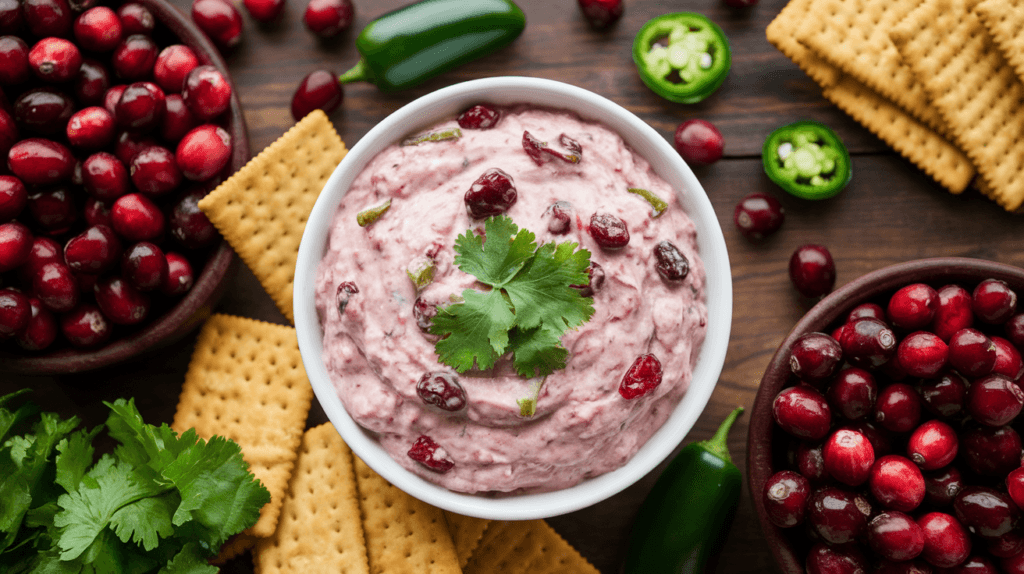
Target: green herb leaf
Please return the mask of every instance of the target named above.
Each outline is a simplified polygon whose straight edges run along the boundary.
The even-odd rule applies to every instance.
[[[436,343],[435,347],[441,362],[454,368],[459,372],[464,372],[474,367],[483,370],[492,368],[496,360],[506,351],[508,344],[508,332],[516,322],[511,306],[498,290],[483,292],[467,290],[462,292],[466,302],[437,308],[438,312],[433,321],[431,332],[448,335]]]

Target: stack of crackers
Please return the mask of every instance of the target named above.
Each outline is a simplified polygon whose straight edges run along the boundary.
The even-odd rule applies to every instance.
[[[303,366],[294,327],[219,314],[211,317],[199,333],[172,425],[178,433],[193,427],[200,437],[223,436],[238,442],[251,470],[272,494],[255,525],[227,542],[218,560],[225,561],[251,549],[256,574],[397,574],[520,573],[543,574],[565,572],[597,574],[597,570],[543,521],[501,522],[462,516],[441,510],[409,496],[386,481],[353,454],[330,423],[306,429],[313,393]],[[298,245],[310,211],[328,176],[347,151],[324,113],[314,111],[201,201],[200,206],[254,273],[284,314],[291,320],[291,290]]]
[[[824,96],[953,193],[960,193],[971,184],[1008,211],[1018,211],[1024,203],[1024,54],[1024,0],[791,0],[767,29],[768,40],[793,61],[822,87]]]

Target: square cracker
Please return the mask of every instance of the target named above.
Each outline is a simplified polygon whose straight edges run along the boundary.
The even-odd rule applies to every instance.
[[[199,202],[199,206],[259,280],[279,309],[289,320],[293,321],[292,296],[294,273],[299,244],[307,219],[325,183],[347,151],[327,116],[321,110],[314,110]]]
[[[252,558],[256,574],[308,574],[322,572],[336,574],[368,574],[369,569],[358,498],[352,453],[330,422],[308,430],[304,435],[287,494],[283,501],[278,526],[273,535],[258,542]]]
[[[810,77],[823,88],[833,85],[838,81],[840,75],[837,69],[823,60],[816,54],[795,39],[794,34],[808,16],[812,5],[812,0],[791,0],[767,27],[766,36],[769,42],[795,63]]]
[[[983,0],[972,8],[981,20],[1005,58],[1013,67],[1018,79],[1024,82],[1024,36],[1021,32],[1024,28],[1024,0]]]
[[[975,171],[970,161],[963,152],[925,125],[910,116],[897,106],[850,76],[844,76],[837,84],[824,90],[823,96],[833,103],[951,192],[957,195],[966,189],[975,175]]]
[[[926,0],[890,31],[890,35],[901,56],[912,68],[945,120],[956,143],[968,155],[993,199],[1007,210],[1017,210],[1024,202],[1024,109],[1019,105],[1024,98],[1024,86],[995,45],[977,15],[970,11],[966,0]]]
[[[888,35],[888,30],[924,0],[815,0],[813,8],[794,31],[797,40],[843,73],[852,77],[883,96],[938,133],[946,135],[947,129],[938,111],[930,105],[923,86],[917,80],[912,70],[904,64]]]
[[[444,511],[445,517],[458,555],[460,567],[465,568],[470,557],[478,545],[491,520],[460,515],[449,511]]]
[[[443,512],[439,509],[412,497],[392,485],[370,468],[359,457],[354,457],[359,498],[371,574],[461,574],[458,557]]]
[[[268,537],[275,531],[284,493],[289,481],[313,395],[300,356],[294,328],[233,316],[214,314],[200,332],[186,375],[172,427],[179,432],[194,427],[200,437],[208,438],[216,434],[237,441],[251,470],[270,492],[272,498],[261,510],[258,522],[244,533],[254,537]]]
[[[543,520],[507,521],[493,522],[486,530],[483,537],[464,570],[465,574],[559,574],[563,573],[586,574],[599,574],[599,572]]]

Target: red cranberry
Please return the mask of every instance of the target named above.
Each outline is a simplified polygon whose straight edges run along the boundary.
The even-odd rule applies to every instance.
[[[831,408],[840,415],[849,420],[856,420],[861,419],[871,413],[874,407],[878,392],[878,387],[874,377],[868,371],[854,367],[848,367],[839,372],[835,379],[828,388],[826,395]]]
[[[421,435],[412,446],[408,452],[408,456],[433,471],[440,473],[446,473],[454,467],[454,462],[443,448],[426,435]]]
[[[153,145],[158,145],[155,139],[145,136],[135,135],[130,132],[125,131],[120,133],[115,144],[114,153],[121,162],[126,165],[130,164],[136,154]]]
[[[1020,511],[1013,503],[1009,496],[989,487],[979,486],[965,486],[955,498],[953,506],[956,516],[972,533],[988,538],[995,538],[1010,532],[1016,525],[1019,519]]]
[[[354,17],[354,9],[351,0],[310,0],[304,13],[304,22],[307,28],[315,34],[324,38],[336,36],[349,27]]]
[[[107,89],[103,96],[103,102],[102,104],[105,109],[113,115],[116,113],[116,107],[124,91],[127,87],[127,85],[115,85],[117,86],[112,86]]]
[[[933,414],[947,418],[955,416],[962,412],[966,401],[967,391],[967,381],[960,375],[951,369],[946,369],[936,378],[923,381],[918,385],[918,391],[923,401],[924,407]]]
[[[414,303],[413,308],[413,316],[420,330],[428,334],[433,323],[433,319],[437,313],[437,305],[429,302],[419,296]]]
[[[797,290],[805,297],[814,298],[820,297],[831,291],[835,283],[836,277],[836,271],[834,262],[830,253],[824,246],[807,244],[797,248],[792,255],[789,264],[789,272],[790,278]]]
[[[569,151],[566,153],[549,147],[547,143],[541,141],[527,131],[524,131],[522,141],[523,149],[536,165],[540,166],[552,159],[556,158],[567,163],[574,164],[579,163],[582,158],[582,148],[578,141],[571,138],[564,133],[559,136],[559,143]]]
[[[133,193],[118,198],[114,203],[111,210],[111,215],[113,226],[116,232],[130,242],[153,240],[163,234],[165,225],[164,216],[158,206],[145,196],[137,193]]]
[[[421,400],[428,404],[433,405],[445,411],[454,412],[462,410],[467,406],[466,394],[456,375],[446,372],[428,372],[421,377],[416,386],[417,393]]]
[[[663,374],[661,362],[654,354],[645,354],[637,357],[633,363],[624,375],[619,387],[619,394],[626,399],[633,399],[644,396],[652,391],[661,383]]]
[[[43,264],[33,279],[33,291],[45,307],[55,312],[61,313],[72,310],[78,303],[79,297],[78,289],[71,271],[65,264],[57,262]]]
[[[1,36],[0,41],[0,84],[7,86],[19,84],[28,80],[31,72],[28,58],[29,48],[25,41],[16,36]]]
[[[979,377],[988,374],[994,366],[996,358],[996,351],[994,343],[986,336],[978,330],[971,328],[966,328],[958,331],[950,338],[949,349],[949,361],[952,366],[967,377]]]
[[[64,258],[69,268],[77,274],[100,274],[113,268],[121,255],[122,247],[121,242],[112,229],[104,225],[90,227],[68,241],[64,250]]]
[[[338,284],[336,292],[336,304],[339,314],[344,314],[352,296],[360,292],[357,285],[351,281],[344,281]]]
[[[824,482],[827,477],[827,473],[825,470],[821,445],[810,445],[806,442],[800,441],[797,446],[796,450],[794,463],[800,474],[806,478],[814,485],[819,485]]]
[[[14,0],[0,0],[0,34],[11,34],[19,32],[23,24],[22,10],[20,1]]]
[[[998,571],[994,563],[988,557],[982,556],[971,556],[956,568],[952,574],[998,574]]]
[[[145,319],[149,311],[151,303],[149,296],[138,290],[122,278],[115,276],[101,279],[96,283],[94,291],[97,304],[105,317],[114,324],[130,325],[139,323]]]
[[[0,273],[12,270],[22,265],[28,260],[33,244],[33,235],[26,226],[15,221],[0,224]]]
[[[481,175],[471,186],[464,196],[464,201],[470,214],[474,218],[480,219],[504,213],[517,202],[517,191],[511,176],[497,168],[490,168]]]
[[[584,16],[591,25],[597,29],[603,29],[609,27],[621,18],[624,10],[624,4],[623,0],[578,0],[579,6]]]
[[[991,373],[1004,375],[1017,383],[1024,374],[1024,361],[1016,347],[1009,341],[1001,337],[991,335],[991,339],[995,345],[997,357]]]
[[[892,326],[908,331],[914,331],[924,329],[932,323],[939,303],[938,293],[931,287],[922,283],[916,283],[905,286],[897,291],[889,300],[887,310],[887,315]]]
[[[736,206],[734,212],[734,223],[740,233],[749,239],[758,240],[772,234],[778,230],[784,222],[785,212],[781,204],[774,196],[759,191],[745,196]]]
[[[64,132],[69,120],[74,112],[75,104],[69,96],[58,90],[48,87],[42,87],[29,90],[21,94],[14,102],[14,116],[18,125],[26,130],[49,136]]]
[[[23,279],[26,284],[30,284],[33,277],[44,264],[52,262],[64,263],[63,254],[63,250],[61,244],[49,237],[35,237],[32,242],[28,256],[19,271],[24,272]]]
[[[73,275],[80,293],[88,295],[93,293],[96,284],[101,276],[95,274],[77,273]]]
[[[174,157],[177,165],[185,177],[194,181],[207,181],[215,177],[230,161],[232,150],[232,143],[230,134],[222,128],[213,124],[204,124],[189,131],[178,144]]]
[[[79,15],[73,25],[74,36],[79,45],[86,50],[97,52],[106,52],[114,49],[120,42],[123,31],[121,21],[113,10],[105,6],[98,6],[89,9]]]
[[[160,136],[167,141],[176,142],[180,140],[197,125],[196,120],[187,107],[179,94],[170,94],[166,96],[165,105],[166,109],[160,129]]]
[[[781,528],[789,528],[803,523],[810,491],[810,485],[807,479],[794,471],[784,470],[775,473],[768,479],[763,490],[764,506],[769,519],[772,523]]]
[[[19,139],[18,127],[15,120],[9,112],[0,105],[0,149],[1,157],[7,157],[10,150]],[[0,165],[0,170],[5,166]]]
[[[901,511],[890,510],[881,513],[874,517],[866,528],[868,544],[877,555],[890,560],[899,561],[911,560],[921,554],[925,545],[925,535],[921,527],[912,519]]]
[[[175,155],[169,150],[161,146],[153,145],[139,152],[131,161],[129,171],[133,183],[140,192],[153,196],[157,196],[165,194],[179,186],[182,180],[182,174],[175,159]]]
[[[930,564],[944,568],[951,568],[961,563],[969,556],[971,549],[971,542],[969,534],[962,524],[949,514],[938,512],[932,512],[919,517],[916,522],[923,532],[925,541],[922,556]]]
[[[130,247],[125,251],[121,261],[122,276],[134,287],[140,291],[152,291],[158,289],[166,283],[168,268],[167,260],[162,250],[154,244],[149,242],[138,242]]]
[[[130,81],[142,80],[151,76],[158,54],[158,47],[150,37],[142,34],[132,34],[123,39],[114,50],[113,54],[112,65],[115,75],[119,78]]]
[[[85,58],[74,80],[73,91],[80,104],[84,106],[102,106],[112,113],[113,105],[106,107],[104,100],[106,95],[111,86],[110,75],[105,66],[96,60]]]
[[[92,106],[80,110],[72,115],[67,123],[66,132],[69,143],[78,148],[91,151],[106,147],[113,143],[115,135],[115,121],[113,115],[102,107]]]
[[[22,0],[22,11],[25,23],[32,34],[38,37],[66,37],[71,31],[73,19],[71,8],[66,0]]]
[[[909,457],[924,470],[936,470],[946,466],[954,460],[958,451],[958,441],[956,432],[950,425],[938,420],[932,420],[924,423],[915,429],[908,440],[907,451]]]
[[[1024,467],[1018,467],[1008,473],[1005,482],[1007,487],[1008,493],[1018,508],[1024,508]]]
[[[181,94],[186,104],[197,120],[205,122],[215,118],[227,110],[230,106],[232,91],[230,84],[217,68],[211,65],[203,65],[195,68],[185,77],[184,84]],[[224,0],[213,0],[219,2]]]
[[[808,554],[805,563],[807,574],[863,574],[868,571],[868,562],[856,545],[851,544],[832,546],[818,542],[814,544]]]
[[[182,44],[176,44],[165,47],[158,55],[154,64],[153,76],[156,83],[167,93],[178,93],[182,91],[186,76],[195,68],[199,66],[199,59],[191,48]]]
[[[184,195],[172,206],[169,217],[169,229],[172,236],[188,249],[200,249],[213,244],[220,236],[216,229],[206,216],[198,207],[198,202],[206,194],[202,189],[196,189]]]
[[[1009,558],[1021,553],[1024,549],[1024,537],[1017,530],[1013,530],[997,538],[986,540],[986,548],[991,555],[1000,558]]]
[[[571,229],[571,223],[573,211],[572,206],[568,201],[556,201],[545,210],[545,215],[550,217],[548,225],[548,231],[553,234],[558,235],[567,234]]]
[[[269,23],[278,19],[284,8],[285,4],[285,0],[243,0],[243,4],[252,17],[259,22],[265,23]]]
[[[613,215],[605,213],[594,213],[591,218],[589,228],[590,234],[598,245],[604,249],[609,250],[621,249],[627,245],[630,238],[628,228],[625,222],[619,218]]]
[[[297,121],[303,118],[315,109],[319,109],[328,114],[332,113],[343,101],[344,93],[342,85],[338,80],[338,76],[332,71],[320,69],[312,72],[303,78],[294,93],[291,105],[291,111],[293,118]]]
[[[686,258],[673,243],[666,240],[658,243],[653,250],[656,262],[655,267],[660,276],[667,281],[681,281],[687,277],[689,270],[689,264]]]
[[[947,506],[952,504],[956,496],[964,485],[960,471],[955,467],[951,466],[936,471],[923,473],[925,484],[925,501],[934,506]]]
[[[1021,553],[1008,558],[1004,558],[999,561],[1002,571],[1006,574],[1024,574],[1024,553]]]
[[[1011,317],[1004,326],[1007,337],[1018,349],[1024,349],[1024,312]]]
[[[880,393],[875,406],[875,420],[883,427],[893,432],[909,432],[917,426],[921,415],[921,400],[912,387],[903,383],[895,383],[884,388]]]
[[[18,216],[26,206],[28,198],[28,194],[24,185],[18,178],[8,175],[0,175],[0,222],[11,220]]]
[[[86,159],[82,165],[83,186],[86,192],[96,199],[102,201],[111,202],[129,192],[129,174],[127,169],[118,158],[108,152],[97,152]]]
[[[819,440],[824,438],[828,433],[831,421],[831,413],[828,403],[820,393],[808,385],[800,385],[782,390],[774,399],[772,410],[774,419],[777,425],[790,435],[807,440]]]
[[[878,367],[890,359],[895,353],[897,349],[897,340],[895,334],[883,323],[874,319],[863,318],[847,324],[841,333],[838,341],[843,350],[843,354],[847,361],[856,366],[867,368]]]
[[[166,98],[162,90],[155,84],[151,82],[137,82],[127,86],[116,105],[114,115],[120,128],[135,132],[142,132],[152,130],[161,124],[166,108]]]
[[[179,296],[189,291],[193,285],[195,280],[195,276],[191,265],[183,255],[173,252],[167,252],[165,255],[168,265],[168,271],[167,278],[164,284],[160,289],[161,294],[169,296]]]
[[[0,341],[13,337],[23,332],[29,324],[32,315],[32,311],[29,298],[22,293],[11,288],[0,289]]]
[[[90,303],[83,303],[72,311],[61,316],[60,321],[61,331],[66,339],[74,346],[80,348],[88,348],[100,345],[109,339],[112,329],[110,323],[97,306]]]
[[[1017,294],[1003,281],[995,279],[986,279],[978,284],[972,293],[972,310],[975,316],[985,323],[994,324],[1001,324],[1010,319],[1016,311],[1017,301]]]
[[[857,319],[864,317],[876,319],[884,323],[887,319],[885,312],[879,304],[868,302],[857,305],[847,314],[846,322],[852,322]]]
[[[925,331],[917,331],[907,336],[899,343],[896,356],[901,368],[910,376],[925,378],[930,378],[936,376],[946,364],[948,353],[948,346],[935,334]]]
[[[992,374],[974,381],[968,390],[966,406],[967,412],[976,420],[982,424],[990,426],[999,426],[1010,423],[1021,411],[1024,406],[1024,392],[1006,376],[997,374]]]
[[[826,470],[833,478],[851,486],[858,486],[864,483],[868,478],[875,459],[875,455],[872,445],[864,435],[856,431],[845,429],[839,429],[832,434],[824,444],[823,449],[823,458]]]
[[[950,341],[954,334],[962,329],[971,327],[973,322],[972,299],[970,293],[958,285],[947,285],[938,290],[938,303],[932,325],[932,331],[945,341]]]
[[[16,336],[16,342],[23,349],[29,351],[38,351],[48,348],[55,340],[58,333],[58,327],[56,318],[50,311],[43,306],[39,299],[29,297],[30,317],[24,330]]]
[[[813,491],[808,501],[808,520],[820,537],[830,544],[842,544],[856,540],[865,532],[871,511],[870,503],[862,496],[834,487],[826,486]]]
[[[232,3],[222,0],[195,0],[192,5],[191,14],[193,20],[200,29],[210,37],[221,50],[228,50],[240,43],[242,37],[243,23],[241,15]]]
[[[70,180],[74,169],[75,160],[69,149],[60,143],[50,140],[39,138],[26,138],[13,145],[8,154],[8,168],[27,185],[45,185],[62,183]]]
[[[830,379],[838,367],[842,359],[842,350],[838,342],[827,334],[816,332],[801,335],[794,343],[790,351],[789,367],[792,373],[799,378],[808,382],[817,383]]]
[[[135,2],[131,2],[122,5],[117,11],[117,15],[119,18],[123,27],[125,35],[141,34],[148,35],[152,33],[155,28],[156,21],[154,16],[150,10],[141,4]]]
[[[970,469],[981,475],[988,476],[1005,476],[1012,470],[1021,466],[1022,441],[1019,435],[1013,428],[1006,426],[996,428],[970,425],[960,436],[960,448],[963,459]]]
[[[700,166],[713,164],[723,157],[724,149],[724,138],[717,128],[710,122],[698,119],[693,119],[682,122],[677,128],[674,137],[675,146],[678,152],[686,162]]]
[[[478,104],[463,112],[457,119],[459,126],[464,129],[489,129],[495,126],[499,121],[501,116],[500,112],[496,109],[486,105]]]
[[[898,455],[887,455],[876,460],[869,473],[868,484],[872,495],[886,508],[905,512],[909,512],[918,507],[925,498],[926,490],[925,480],[919,468],[908,459]]]
[[[58,187],[29,194],[28,211],[35,223],[47,233],[56,235],[68,231],[78,218],[78,212],[69,189],[65,187]]]
[[[105,225],[112,228],[112,223],[110,215],[110,205],[91,197],[86,200],[84,211],[84,217],[88,225]]]

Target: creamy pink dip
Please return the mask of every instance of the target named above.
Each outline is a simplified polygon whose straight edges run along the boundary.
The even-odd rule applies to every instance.
[[[695,226],[679,205],[674,191],[611,130],[567,112],[521,107],[504,110],[497,126],[486,130],[463,129],[461,139],[408,146],[391,145],[374,158],[356,178],[339,207],[316,279],[316,302],[324,330],[324,361],[343,404],[356,422],[376,435],[384,449],[405,468],[451,490],[465,492],[547,491],[561,489],[624,465],[667,419],[688,388],[706,329],[705,271],[695,242]],[[534,231],[539,242],[577,241],[604,270],[606,279],[594,296],[595,313],[589,322],[561,337],[569,356],[567,366],[544,379],[534,417],[523,418],[516,400],[530,396],[538,380],[518,376],[507,359],[488,372],[473,370],[458,375],[469,405],[453,414],[421,401],[415,387],[424,372],[455,371],[438,361],[432,336],[421,331],[412,312],[415,299],[444,304],[467,288],[485,289],[453,264],[455,239],[469,228],[483,228],[483,221],[470,218],[463,197],[473,182],[492,166],[511,175],[519,198],[507,213],[519,227]],[[647,395],[627,401],[617,392],[623,375],[639,355],[652,352],[663,364],[663,382]],[[582,161],[576,164],[554,159],[538,167],[523,150],[523,130],[556,147],[563,133],[582,144]],[[625,249],[607,252],[597,245],[586,228],[594,212],[612,213],[626,222],[631,238]],[[683,281],[667,282],[655,270],[654,246],[665,239],[672,242],[689,261],[690,271]],[[445,473],[435,472],[409,457],[407,452],[422,434],[436,442],[455,465]],[[435,251],[436,270],[434,281],[418,293],[405,270]],[[549,233],[550,207],[557,200],[571,203],[575,216],[568,235]],[[367,227],[357,226],[356,213],[389,200],[393,203],[385,214]],[[669,203],[665,213],[653,219],[651,204],[627,188],[645,188]],[[339,283],[351,280],[358,289],[340,314],[336,297]],[[433,132],[457,128],[454,118],[430,128]]]

